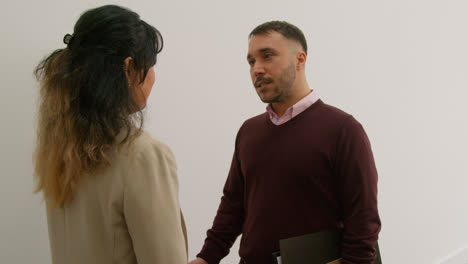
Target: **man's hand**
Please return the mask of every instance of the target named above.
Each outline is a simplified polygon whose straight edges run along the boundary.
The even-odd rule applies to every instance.
[[[209,263],[204,260],[205,259],[200,258],[196,258],[198,259],[195,259],[189,262],[188,264],[207,264]]]

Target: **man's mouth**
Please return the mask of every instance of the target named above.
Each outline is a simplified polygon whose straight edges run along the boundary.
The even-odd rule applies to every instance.
[[[263,87],[272,82],[271,80],[260,80],[255,82],[255,86],[256,88],[260,88]]]

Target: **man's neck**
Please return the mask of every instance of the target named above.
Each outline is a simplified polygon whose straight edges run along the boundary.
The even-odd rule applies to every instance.
[[[283,116],[287,109],[294,105],[309,94],[310,94],[311,90],[310,89],[306,83],[301,89],[293,94],[291,94],[288,98],[283,101],[275,103],[272,103],[271,106],[278,117],[279,117]]]

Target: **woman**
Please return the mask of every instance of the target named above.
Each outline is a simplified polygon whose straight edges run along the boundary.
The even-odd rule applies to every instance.
[[[142,130],[142,112],[154,82],[154,67],[157,55],[162,49],[162,37],[158,31],[139,18],[138,14],[121,7],[109,5],[89,10],[81,15],[74,28],[74,34],[63,37],[67,48],[57,50],[39,64],[35,73],[41,84],[38,133],[35,160],[35,171],[38,180],[37,191],[42,191],[46,201],[49,232],[53,263],[100,263],[168,263],[172,264],[187,263],[187,247],[185,227],[178,200],[178,183],[174,156],[168,147]]]

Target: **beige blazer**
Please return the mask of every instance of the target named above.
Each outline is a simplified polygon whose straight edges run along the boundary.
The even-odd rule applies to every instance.
[[[49,234],[53,264],[125,264],[129,263],[150,264],[187,264],[187,240],[184,220],[180,208],[178,196],[178,183],[175,159],[170,148],[144,131],[130,146],[123,147],[112,161],[110,166],[80,182],[76,189],[73,200],[63,209],[58,208],[47,211]]]

